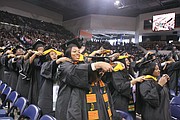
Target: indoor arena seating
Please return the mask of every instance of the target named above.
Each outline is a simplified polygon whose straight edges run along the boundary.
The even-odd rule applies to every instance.
[[[12,90],[12,88],[8,86],[9,87],[6,87],[4,91],[2,93],[0,97],[3,98],[4,96],[5,100],[3,100],[3,102],[0,107],[1,110],[4,106],[5,108],[6,102],[6,100],[10,94]]]
[[[26,27],[42,30],[51,32],[55,33],[64,34],[67,36],[65,37],[72,36],[74,35],[69,31],[67,30],[62,26],[60,25],[54,25],[56,24],[49,23],[42,21],[29,18],[22,16],[17,15],[10,13],[2,11],[0,11],[0,20],[1,20],[0,22],[3,22],[12,24],[21,26]]]
[[[26,108],[25,109],[20,116],[20,120],[22,118],[30,118],[32,120],[36,120],[40,118],[40,108],[32,104],[31,104]]]
[[[116,110],[116,112],[126,120],[133,120],[133,117],[128,113],[120,110]]]
[[[175,120],[179,120],[180,118],[180,113],[179,115],[180,111],[180,94],[177,96],[173,97],[170,103],[171,111],[172,119]]]
[[[57,48],[59,46],[56,46],[65,42],[65,40],[74,38],[75,37],[70,31],[66,30],[63,26],[45,22],[44,21],[36,20],[29,18],[17,15],[2,11],[0,11],[0,37],[1,35],[0,44],[1,46],[5,46],[8,44],[15,45],[19,42],[22,44],[30,44],[30,45],[36,41],[34,40],[40,39],[44,41],[48,44],[52,44],[52,46]]]
[[[65,29],[63,26],[45,22],[17,15],[2,11],[0,11],[0,31],[1,29],[0,36],[1,36],[0,43],[1,46],[5,46],[9,44],[14,45],[21,43],[22,44],[26,47],[28,47],[32,45],[35,41],[35,40],[40,39],[51,45],[51,46],[60,50],[60,45],[64,43],[65,41],[66,40],[71,39],[75,37],[72,33]],[[86,51],[84,52],[90,53],[98,49],[103,46],[106,49],[110,49],[114,51],[127,52],[134,55],[141,56],[143,55],[141,50],[136,47],[135,44],[131,43],[121,43],[123,42],[116,43],[112,45],[107,41],[101,41],[95,40],[97,41],[87,41],[85,45],[86,45]],[[9,24],[4,24],[4,23],[8,23]]]
[[[43,115],[40,119],[41,120],[55,120],[57,119],[52,116],[48,115]]]
[[[0,96],[5,95],[5,99],[2,103],[0,107],[1,107],[0,112],[0,120],[15,120],[23,118],[26,118],[32,120],[55,120],[57,119],[52,116],[48,115],[42,115],[41,113],[41,109],[37,106],[33,104],[28,105],[30,104],[29,103],[27,99],[21,96],[15,91],[11,89],[11,87],[4,83],[0,80],[0,89],[1,93]]]
[[[8,116],[9,112],[10,114],[10,107],[11,109],[12,105],[14,105],[14,104],[17,99],[19,95],[16,91],[12,91],[9,96],[8,95],[3,103],[2,103],[0,111],[0,117],[4,116]],[[6,105],[7,103],[8,105],[7,113],[5,109],[1,109],[4,108]]]
[[[0,89],[0,94],[1,96],[7,86],[7,84],[6,83],[2,83],[2,82],[1,80]]]
[[[138,44],[142,46],[147,50],[155,50],[157,45],[158,45],[158,50],[163,50],[167,47],[168,43],[167,45],[166,41],[144,41],[146,42],[142,42]]]

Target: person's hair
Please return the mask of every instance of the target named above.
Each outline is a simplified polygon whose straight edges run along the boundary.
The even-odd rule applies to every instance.
[[[50,56],[50,54],[48,54],[45,56],[46,60],[47,61],[51,61],[52,60]]]
[[[125,65],[125,69],[122,70],[121,72],[122,72],[124,77],[128,79],[129,79],[129,70],[127,69],[127,65],[125,61],[125,59],[120,59],[122,60],[118,60]]]
[[[64,56],[70,58],[71,58],[71,53],[72,47],[77,47],[77,45],[73,44],[69,44],[71,45],[68,45],[67,49],[65,51]]]
[[[158,63],[153,62],[151,63],[147,63],[149,64],[145,65],[144,69],[143,67],[142,75],[153,75],[153,73],[157,64]]]

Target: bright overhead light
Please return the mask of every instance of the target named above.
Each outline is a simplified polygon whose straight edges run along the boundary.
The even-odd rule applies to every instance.
[[[119,2],[121,1],[117,0],[114,2],[114,5],[119,5],[121,3]]]
[[[123,5],[122,0],[115,0],[114,5],[117,9],[125,8],[124,7],[124,3]]]

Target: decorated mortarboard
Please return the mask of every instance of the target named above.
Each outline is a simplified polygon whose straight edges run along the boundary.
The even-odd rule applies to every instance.
[[[39,47],[43,47],[46,43],[39,39],[33,44],[32,48],[35,49],[37,49]]]
[[[54,52],[58,55],[59,55],[59,56],[63,54],[62,52],[56,50],[51,48],[51,49],[46,50],[42,53],[45,55],[53,51]]]
[[[25,48],[21,45],[15,45],[17,46],[13,48],[12,52],[15,53],[16,53],[16,50],[21,49],[25,50]]]
[[[61,48],[65,51],[71,46],[69,45],[73,45],[73,44],[77,46],[79,48],[82,46],[78,43],[78,39],[76,37],[75,39],[69,40],[67,40],[63,45],[62,43]]]
[[[48,46],[45,46],[43,54],[46,55],[53,51],[54,52],[59,56],[63,54],[64,53],[57,50],[50,45],[46,45]]]

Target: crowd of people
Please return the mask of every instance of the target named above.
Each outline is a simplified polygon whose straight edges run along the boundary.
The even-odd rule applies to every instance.
[[[64,43],[66,39],[71,39],[75,37],[70,31],[66,30],[63,26],[45,22],[43,21],[33,19],[21,16],[6,12],[2,11],[0,11],[0,19],[1,25],[0,23],[1,37],[0,42],[1,46],[4,46],[10,43],[14,45],[20,43],[27,47],[32,46],[32,44],[36,41],[34,40],[40,39],[47,43],[52,45],[53,46],[58,48],[60,43],[61,44]]]
[[[145,48],[147,50],[172,50],[173,46],[176,46],[177,49],[180,50],[180,42],[176,41],[174,41],[171,43],[167,43],[167,41],[144,41],[146,42],[142,42],[138,44],[144,47],[142,48]]]
[[[32,49],[26,50],[21,46],[18,45],[14,48],[7,46],[5,48],[1,48],[1,79],[19,93],[28,99],[30,103],[37,105],[41,108],[43,114],[48,114],[54,116],[59,120],[82,119],[100,119],[104,120],[117,119],[121,119],[121,116],[114,110],[120,110],[128,113],[132,115],[135,120],[137,112],[141,114],[143,120],[158,119],[170,120],[169,101],[170,98],[168,90],[173,90],[177,95],[179,91],[177,83],[179,76],[179,61],[175,61],[171,55],[165,57],[165,61],[161,59],[159,55],[149,52],[145,56],[138,60],[135,60],[134,56],[127,53],[112,52],[114,50],[107,50],[102,47],[88,55],[83,54],[81,47],[77,39],[73,39],[62,44],[61,47],[64,51],[64,53],[56,50],[49,46],[47,47],[45,42],[38,40],[33,44]],[[53,91],[54,87],[59,88],[58,93]],[[54,101],[55,92],[58,98]]]
[[[22,26],[28,26],[28,28],[18,27],[14,26],[6,27],[2,25],[0,36],[1,36],[0,59],[0,78],[3,82],[8,84],[22,96],[28,99],[29,102],[40,107],[42,114],[46,114],[54,116],[58,120],[93,120],[97,119],[102,120],[119,120],[124,119],[118,111],[122,111],[130,114],[136,120],[136,113],[140,114],[142,120],[171,120],[170,104],[169,101],[173,96],[169,95],[169,90],[174,91],[175,95],[179,94],[178,78],[180,78],[180,67],[179,54],[175,51],[168,55],[160,55],[158,52],[154,53],[150,52],[144,53],[137,48],[133,43],[111,45],[108,41],[87,41],[70,36],[59,33],[57,29],[55,31],[50,26],[46,29],[42,27],[45,22],[42,23],[37,26],[29,26],[41,21],[32,20],[19,16],[13,16],[8,19],[3,19],[3,21]],[[6,17],[5,11],[1,16]],[[25,23],[25,21],[31,21],[29,22]]]

